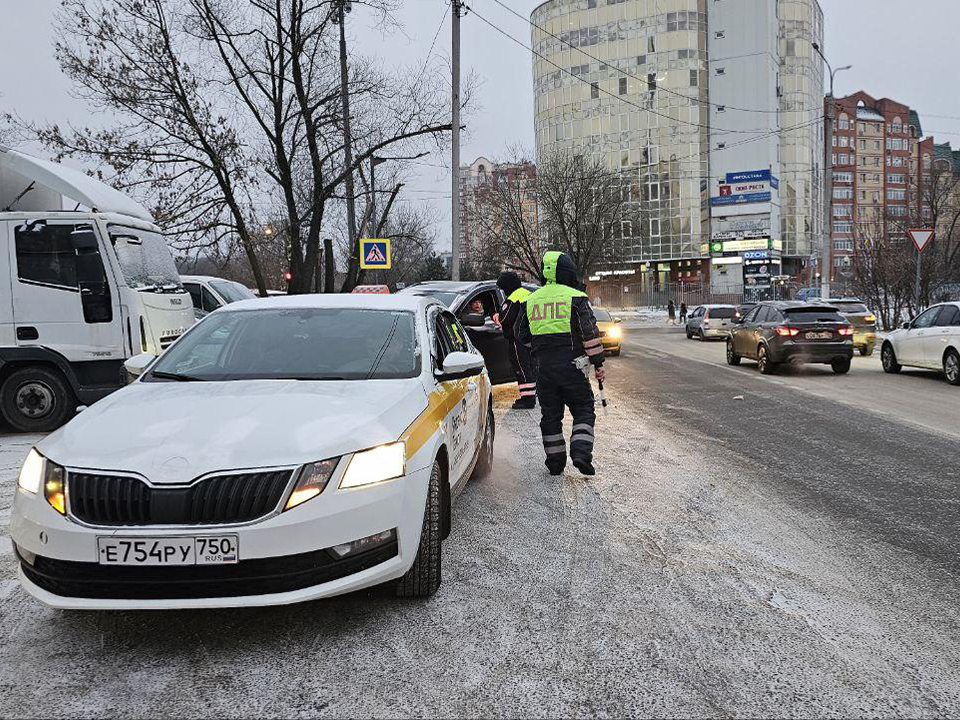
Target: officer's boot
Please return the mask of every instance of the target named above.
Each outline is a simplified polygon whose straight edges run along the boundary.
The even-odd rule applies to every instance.
[[[524,396],[517,399],[512,405],[512,409],[516,410],[525,409],[533,409],[536,404],[536,397],[532,395],[528,396]]]
[[[551,476],[556,476],[562,475],[565,467],[565,457],[559,460],[560,461],[548,459],[544,462]]]
[[[579,457],[573,456],[571,459],[575,467],[585,476],[591,476],[595,475],[595,469],[592,463],[592,460],[584,457]]]

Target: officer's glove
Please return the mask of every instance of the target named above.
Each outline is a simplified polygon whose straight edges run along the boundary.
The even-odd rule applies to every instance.
[[[605,379],[605,371],[603,366],[595,366],[595,375],[598,382],[603,382]]]

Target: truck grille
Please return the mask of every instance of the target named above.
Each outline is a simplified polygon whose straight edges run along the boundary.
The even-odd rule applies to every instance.
[[[68,495],[71,514],[83,522],[96,525],[196,525],[247,522],[266,515],[277,507],[290,479],[291,472],[286,470],[213,476],[187,487],[157,488],[131,477],[68,472]]]

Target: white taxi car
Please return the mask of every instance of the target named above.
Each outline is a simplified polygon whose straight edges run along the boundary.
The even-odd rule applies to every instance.
[[[491,472],[494,435],[491,386],[483,363],[454,316],[432,299],[415,295],[315,295],[241,301],[214,311],[156,360],[135,356],[126,365],[138,380],[89,408],[38,444],[28,455],[19,475],[10,528],[23,586],[39,600],[54,607],[80,609],[190,608],[282,604],[335,595],[393,581],[400,596],[430,596],[441,580],[441,542],[450,532],[451,501],[469,478]]]
[[[881,358],[883,369],[888,373],[899,373],[903,366],[908,366],[942,371],[947,381],[953,385],[960,385],[960,302],[950,302],[932,306],[885,337],[881,347]]]

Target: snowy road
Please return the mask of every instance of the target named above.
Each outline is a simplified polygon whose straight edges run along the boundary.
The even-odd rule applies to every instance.
[[[714,369],[691,348],[673,351],[673,338],[663,331],[637,331],[609,368],[610,413],[598,422],[598,477],[549,478],[542,470],[536,411],[507,412],[509,400],[501,396],[494,477],[469,485],[456,506],[453,533],[444,545],[444,584],[429,602],[399,602],[383,592],[370,592],[286,608],[170,613],[71,613],[46,610],[13,585],[14,563],[8,550],[0,558],[0,716],[524,716],[865,716],[933,717],[960,714],[960,585],[957,470],[960,457],[955,441],[916,422],[859,410],[853,404],[749,377]],[[28,450],[30,438],[0,435],[1,508],[9,508],[18,459]]]

